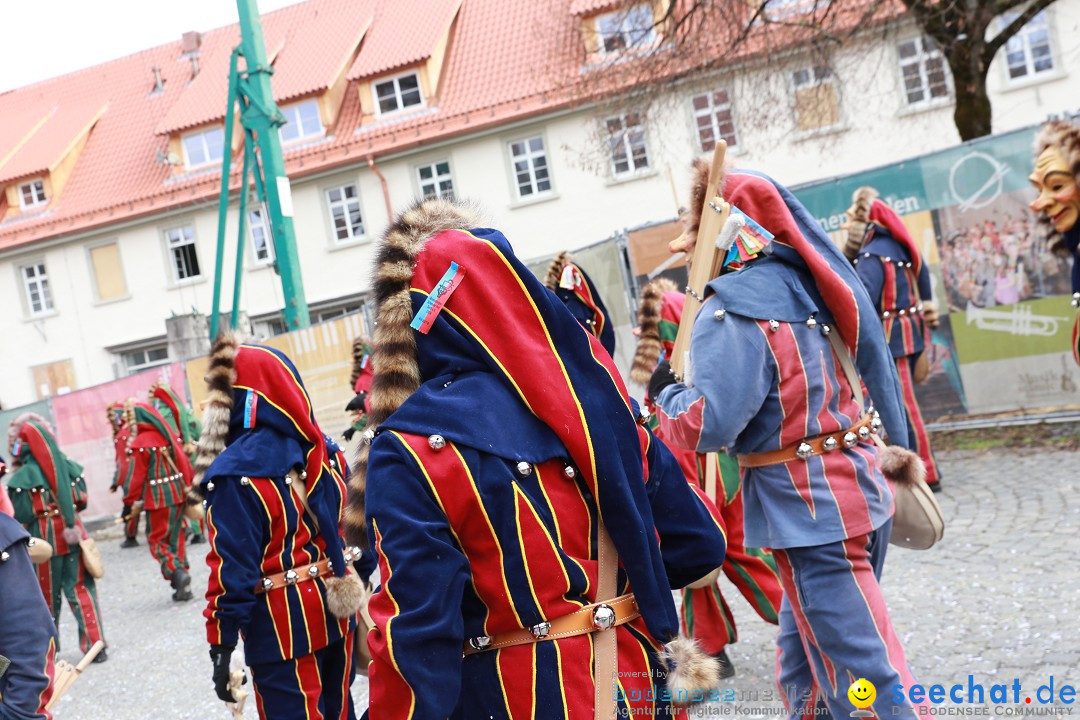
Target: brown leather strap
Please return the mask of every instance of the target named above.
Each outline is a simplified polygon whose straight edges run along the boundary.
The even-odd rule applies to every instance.
[[[613,627],[624,624],[641,616],[633,594],[627,594],[603,603],[593,603],[568,614],[531,628],[524,628],[495,635],[470,639],[464,646],[463,655],[468,655],[513,646],[569,637],[599,631],[594,623],[595,611],[602,606],[610,607],[615,612],[615,621]]]
[[[617,628],[613,625],[605,630],[598,630],[594,636],[594,658],[595,720],[615,720],[617,705],[613,689],[616,685],[617,669]],[[613,597],[617,591],[618,569],[618,554],[601,516],[598,522],[598,571],[597,598]],[[638,609],[631,595],[631,601],[636,615]]]
[[[256,594],[264,593],[272,590],[330,574],[330,559],[324,559],[314,563],[296,567],[290,570],[265,577],[255,589]]]
[[[796,445],[774,451],[741,455],[737,456],[740,467],[760,467],[790,462],[797,460],[804,460],[815,455],[820,455],[829,451],[826,446],[830,438],[835,445],[831,446],[833,450],[854,445],[845,443],[845,437],[849,433],[854,433],[856,438],[863,439],[859,434],[860,429],[871,426],[872,417],[868,415],[863,417],[860,421],[845,431],[827,434],[805,439]],[[802,447],[803,453],[798,452]]]

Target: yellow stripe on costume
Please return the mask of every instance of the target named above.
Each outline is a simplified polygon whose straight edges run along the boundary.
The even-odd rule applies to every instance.
[[[410,692],[410,702],[407,720],[412,720],[415,711],[416,701],[415,692],[405,677],[395,656],[393,646],[393,640],[391,626],[394,620],[400,613],[400,606],[393,594],[390,586],[393,576],[393,569],[388,556],[381,552],[381,533],[378,528],[376,519],[372,517],[372,529],[375,536],[375,550],[385,563],[387,568],[387,577],[382,580],[381,593],[385,593],[393,605],[394,611],[393,616],[387,619],[385,628],[383,632],[386,638],[388,651],[393,668]]]

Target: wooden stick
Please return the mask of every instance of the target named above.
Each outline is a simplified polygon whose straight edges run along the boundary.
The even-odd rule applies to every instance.
[[[677,379],[684,379],[693,324],[701,307],[706,285],[718,275],[723,254],[716,246],[715,241],[730,213],[730,207],[720,196],[718,187],[721,178],[726,149],[726,141],[719,140],[715,149],[703,206],[701,210],[698,237],[692,256],[689,273],[688,288],[682,315],[670,362]]]
[[[55,666],[52,695],[46,707],[47,710],[51,710],[62,696],[67,692],[84,670],[105,647],[103,641],[98,640],[75,666],[63,661],[56,662]]]

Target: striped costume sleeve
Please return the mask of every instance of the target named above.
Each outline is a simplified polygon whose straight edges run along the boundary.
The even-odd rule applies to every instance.
[[[671,587],[680,588],[702,577],[723,564],[726,548],[726,538],[721,517],[715,506],[695,487],[686,481],[683,471],[671,451],[655,438],[652,438],[646,456],[649,467],[647,490],[652,510],[654,524],[659,535],[662,557]]]
[[[775,365],[755,321],[728,312],[723,320],[714,320],[714,312],[721,307],[715,295],[707,300],[695,321],[690,348],[692,387],[679,382],[664,389],[656,400],[659,421],[664,437],[681,447],[703,453],[734,447],[736,439],[758,413],[777,381]]]
[[[208,496],[206,519],[210,548],[207,558],[210,574],[206,596],[208,602],[203,614],[206,619],[207,639],[210,644],[236,645],[239,630],[247,624],[256,600],[255,589],[260,579],[260,562],[266,540],[263,535],[265,513],[253,493],[235,477],[215,478],[215,488]]]
[[[371,450],[366,497],[370,541],[377,551],[382,584],[368,605],[374,626],[367,636],[371,654],[369,719],[444,718],[452,715],[460,693],[464,624],[461,609],[465,588],[470,576],[468,561],[457,544],[444,512],[429,489],[423,467],[406,451],[395,435],[388,433],[376,439]]]

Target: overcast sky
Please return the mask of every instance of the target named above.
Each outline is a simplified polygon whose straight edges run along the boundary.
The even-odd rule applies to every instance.
[[[183,32],[190,30],[205,31],[238,22],[236,0],[0,0],[3,8],[0,24],[0,92],[132,54],[144,49],[180,39]],[[297,3],[301,0],[256,0],[262,13]]]

